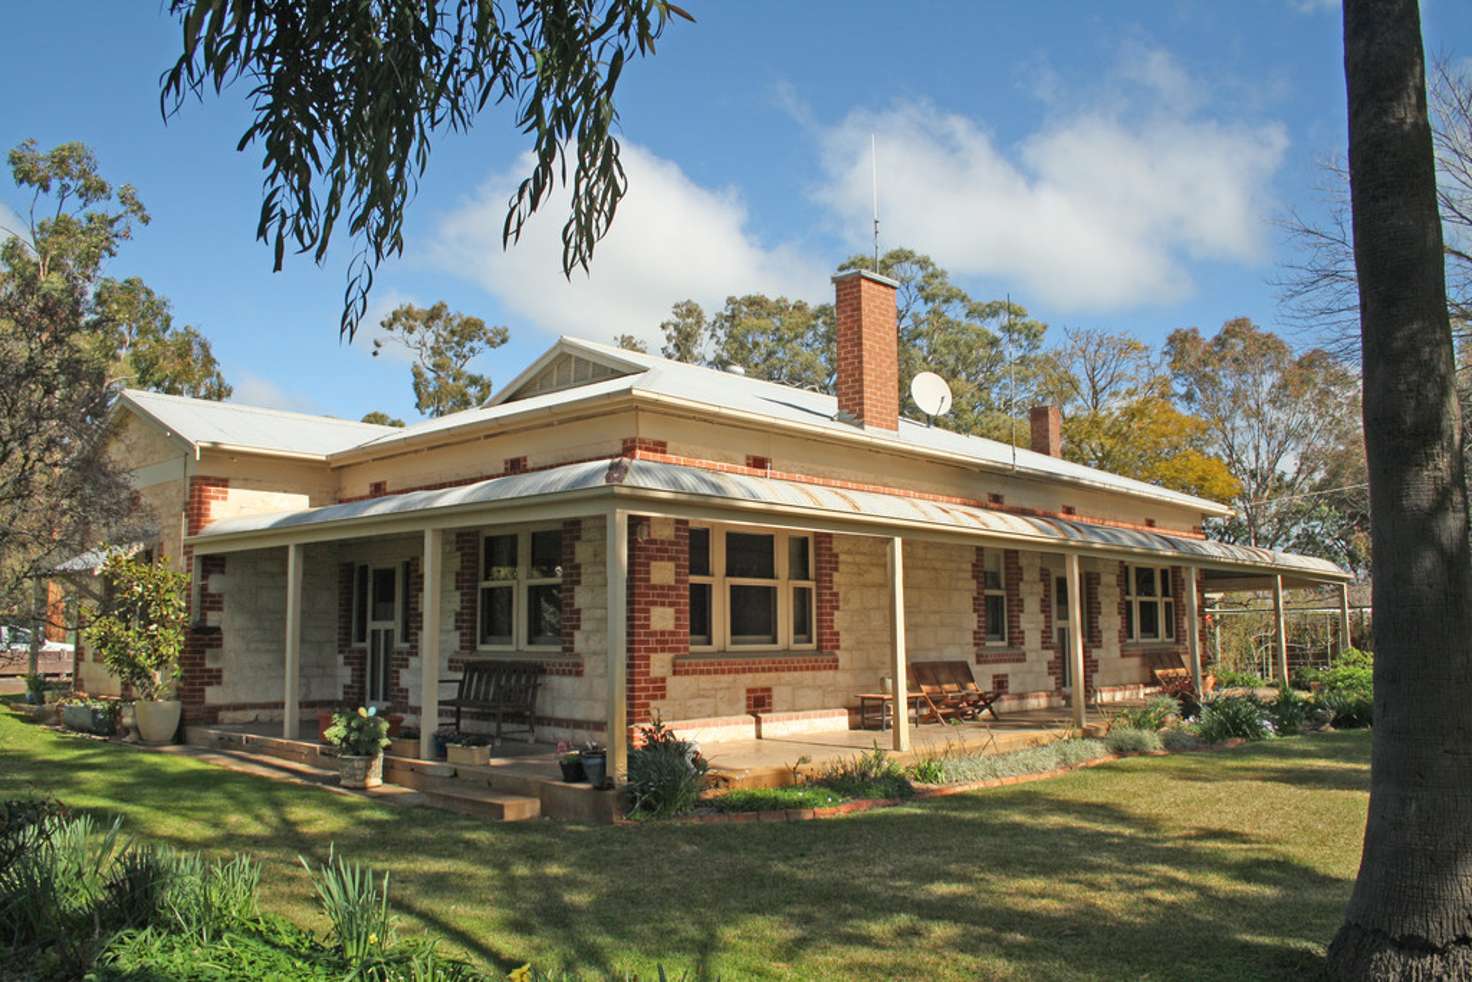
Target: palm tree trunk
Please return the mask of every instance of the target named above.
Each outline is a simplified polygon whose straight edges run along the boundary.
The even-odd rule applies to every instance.
[[[1349,115],[1349,168],[1363,348],[1363,411],[1371,502],[1373,606],[1376,641],[1371,799],[1361,866],[1343,926],[1329,948],[1330,971],[1340,979],[1472,979],[1472,563],[1452,338],[1447,312],[1442,247],[1417,0],[1344,0],[1345,59]]]

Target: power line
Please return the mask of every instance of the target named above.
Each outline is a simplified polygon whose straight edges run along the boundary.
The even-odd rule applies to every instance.
[[[1296,494],[1256,500],[1246,502],[1247,505],[1253,505],[1268,504],[1281,501],[1288,501],[1332,494],[1343,491],[1369,488],[1368,483],[1358,483],[1333,488]]]

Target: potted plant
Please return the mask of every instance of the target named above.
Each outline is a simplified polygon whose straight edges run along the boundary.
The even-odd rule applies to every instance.
[[[171,743],[180,724],[181,704],[174,696],[179,676],[179,660],[186,639],[188,575],[162,564],[136,561],[115,551],[105,561],[100,571],[111,590],[85,634],[88,645],[99,654],[111,673],[133,690],[136,721],[141,741],[152,744]]]
[[[447,758],[449,763],[458,766],[485,766],[489,761],[492,738],[488,735],[484,734],[457,732],[447,740]]]
[[[402,727],[396,730],[393,725],[394,717],[390,716],[389,741],[388,754],[398,757],[414,758],[418,756],[419,750],[420,731],[414,727]]]
[[[387,735],[388,721],[378,715],[375,707],[360,707],[354,712],[338,712],[325,735],[327,743],[338,750],[341,786],[355,788],[372,788],[382,785],[383,750],[390,743]]]
[[[61,716],[63,724],[71,729],[102,736],[113,736],[116,732],[120,703],[110,700],[76,699],[62,704]]]
[[[588,741],[579,752],[579,759],[587,780],[595,788],[602,788],[606,782],[607,772],[606,768],[607,762],[605,749],[599,744],[593,741]]]
[[[586,777],[579,751],[573,748],[570,743],[563,741],[558,743],[557,750],[563,782],[576,783],[585,781]]]

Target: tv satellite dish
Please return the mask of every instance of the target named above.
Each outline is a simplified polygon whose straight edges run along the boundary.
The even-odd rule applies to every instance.
[[[919,409],[930,419],[946,414],[952,406],[953,397],[948,385],[943,378],[932,372],[921,372],[913,378],[910,388],[911,397]]]

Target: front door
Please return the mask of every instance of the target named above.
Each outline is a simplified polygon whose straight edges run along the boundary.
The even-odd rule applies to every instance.
[[[384,705],[390,701],[393,656],[398,628],[398,572],[395,566],[371,567],[369,578],[367,683],[367,701],[373,705]]]
[[[1053,607],[1056,630],[1056,636],[1061,666],[1060,689],[1071,689],[1071,660],[1069,631],[1070,627],[1069,615],[1068,582],[1066,577],[1060,576],[1055,578],[1054,603]]]

